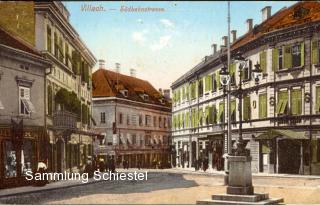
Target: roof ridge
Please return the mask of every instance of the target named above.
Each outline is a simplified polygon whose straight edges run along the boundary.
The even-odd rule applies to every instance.
[[[39,52],[33,45],[28,42],[24,40],[13,32],[9,31],[5,29],[0,26],[0,30],[5,33],[5,34],[9,36],[20,43],[24,46],[25,46],[29,49],[36,53],[37,54],[41,56],[40,50]],[[19,50],[21,50],[20,48]]]

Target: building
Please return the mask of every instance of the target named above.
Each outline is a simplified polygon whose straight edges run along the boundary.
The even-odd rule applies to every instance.
[[[92,153],[92,136],[96,135],[92,132],[91,109],[91,77],[92,67],[96,64],[96,59],[81,39],[79,35],[70,23],[69,19],[70,14],[61,1],[45,2],[5,2],[1,1],[0,12],[1,17],[0,25],[9,31],[20,36],[34,46],[44,57],[52,62],[53,66],[51,72],[46,77],[46,95],[44,99],[46,100],[46,121],[49,138],[48,159],[46,163],[51,171],[60,172],[64,171],[77,172],[82,169],[87,159]]]
[[[320,174],[320,117],[319,112],[320,92],[319,52],[320,44],[320,2],[299,2],[288,8],[283,8],[271,16],[271,7],[262,8],[262,22],[254,27],[252,19],[247,20],[247,32],[237,39],[235,30],[231,32],[231,64],[228,69],[231,76],[231,90],[235,89],[239,82],[239,62],[233,60],[236,54],[241,53],[249,62],[241,73],[243,79],[242,86],[245,93],[243,101],[243,136],[252,157],[252,172],[304,174]],[[194,167],[196,159],[208,158],[210,169],[222,170],[224,166],[223,155],[226,149],[227,120],[231,120],[233,142],[238,138],[239,118],[238,106],[240,101],[232,95],[230,104],[231,110],[231,119],[227,119],[225,109],[227,101],[220,83],[219,71],[227,62],[227,37],[223,37],[224,43],[218,51],[216,43],[212,46],[213,52],[210,56],[206,56],[201,62],[174,82],[171,87],[173,91],[173,142],[177,150],[176,161],[178,167]],[[258,62],[263,72],[263,80],[257,84],[251,77],[251,71]]]
[[[122,166],[122,161],[129,161],[129,167],[155,167],[157,162],[161,166],[167,166],[170,160],[169,145],[171,133],[171,105],[166,98],[162,95],[147,81],[108,70],[103,69],[103,64],[97,71],[93,73],[93,117],[96,123],[96,131],[106,137],[99,143],[95,149],[97,156],[105,159],[107,155],[115,155],[117,167]]]
[[[45,118],[45,75],[50,72],[51,63],[42,57],[41,54],[25,41],[7,32],[0,27],[0,145],[0,188],[5,188],[30,184],[23,176],[29,171],[35,172],[37,170],[38,162],[46,159],[47,150],[45,149],[47,140]]]

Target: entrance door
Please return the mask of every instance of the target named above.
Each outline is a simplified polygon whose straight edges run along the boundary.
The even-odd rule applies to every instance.
[[[280,140],[278,141],[279,151],[279,173],[295,174],[299,174],[300,162],[300,144],[298,140],[288,140],[284,139],[286,140]]]

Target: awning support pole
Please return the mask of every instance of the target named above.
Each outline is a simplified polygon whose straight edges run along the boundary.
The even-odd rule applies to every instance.
[[[299,174],[303,175],[304,173],[304,164],[303,157],[304,159],[303,152],[303,142],[301,139],[300,144],[300,167]]]
[[[279,171],[279,148],[278,141],[278,137],[276,137],[276,172],[278,175]]]

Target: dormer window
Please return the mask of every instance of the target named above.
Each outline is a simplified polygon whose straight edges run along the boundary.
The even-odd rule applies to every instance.
[[[149,99],[149,95],[145,94],[140,94],[140,96],[143,100],[148,101]]]
[[[165,104],[165,100],[162,98],[160,99],[159,100],[161,104]]]
[[[122,90],[120,91],[124,97],[128,97],[128,90]]]

